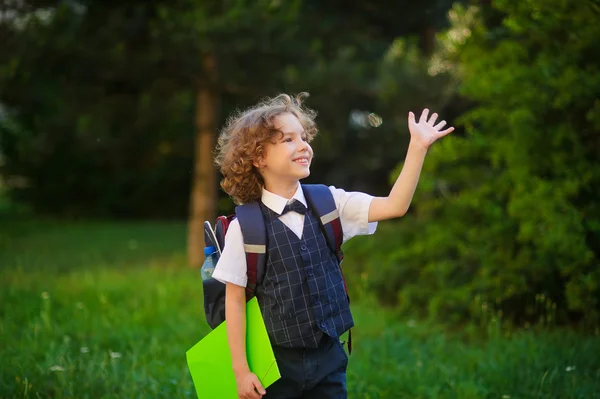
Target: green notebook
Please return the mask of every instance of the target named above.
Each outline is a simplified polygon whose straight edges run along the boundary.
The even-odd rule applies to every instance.
[[[199,342],[186,352],[187,362],[197,394],[199,399],[210,398],[229,399],[238,399],[237,388],[231,362],[231,357],[227,337],[226,322],[222,323]],[[256,374],[265,389],[280,378],[280,374],[256,297],[247,302],[246,309],[247,328],[246,341],[247,360],[251,371]]]

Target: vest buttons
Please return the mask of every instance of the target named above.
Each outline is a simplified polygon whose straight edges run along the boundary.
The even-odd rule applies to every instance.
[[[313,276],[313,271],[312,267],[308,267],[310,268],[307,268],[307,275],[309,276]]]
[[[324,329],[326,328],[326,324],[325,321],[323,321],[320,323],[320,327]]]
[[[317,299],[315,299],[314,302],[315,305],[319,305],[320,303],[321,302]]]
[[[306,245],[302,244],[304,245],[301,245],[301,249],[302,251],[306,251],[307,249]]]

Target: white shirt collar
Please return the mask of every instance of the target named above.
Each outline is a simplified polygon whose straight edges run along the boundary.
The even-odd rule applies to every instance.
[[[294,199],[299,201],[307,207],[307,203],[301,186],[298,182],[298,187],[292,198],[290,200],[268,191],[263,187],[261,200],[263,204],[281,216],[281,214],[285,206]]]

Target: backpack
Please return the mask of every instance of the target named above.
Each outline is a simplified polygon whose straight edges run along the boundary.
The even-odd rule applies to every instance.
[[[267,251],[267,236],[264,218],[258,202],[240,205],[236,207],[234,215],[220,216],[216,219],[214,231],[209,221],[204,221],[204,230],[205,246],[216,246],[218,258],[224,248],[225,235],[232,220],[237,218],[241,228],[246,255],[248,280],[246,288],[246,300],[252,299],[255,295],[257,286],[262,282],[266,271]],[[341,268],[343,257],[341,247],[343,240],[343,233],[338,211],[332,193],[326,185],[302,185],[303,190],[308,206],[319,221],[320,226],[329,247],[335,255]],[[208,325],[214,329],[225,320],[225,284],[211,278],[203,281],[204,301],[204,308]],[[342,276],[347,297],[348,293],[346,283]],[[348,351],[351,351],[351,340],[349,339]]]

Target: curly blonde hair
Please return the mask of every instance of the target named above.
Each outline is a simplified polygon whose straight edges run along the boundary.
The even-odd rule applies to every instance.
[[[265,145],[268,141],[272,142],[276,135],[284,134],[274,127],[274,118],[285,113],[290,113],[296,116],[305,130],[308,142],[312,141],[318,132],[315,120],[316,112],[303,106],[303,102],[309,95],[303,92],[295,97],[285,94],[281,94],[273,98],[267,98],[255,106],[243,111],[239,111],[228,119],[219,137],[215,161],[224,177],[221,182],[221,186],[226,193],[231,196],[236,204],[240,204],[259,201],[261,197],[264,180],[258,169],[253,164],[253,160],[259,160],[264,155]]]

